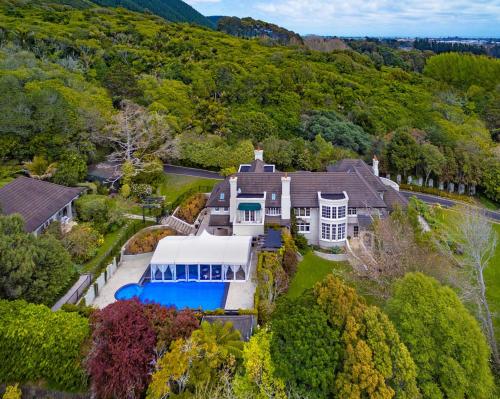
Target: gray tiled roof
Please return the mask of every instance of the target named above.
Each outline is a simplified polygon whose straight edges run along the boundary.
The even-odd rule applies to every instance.
[[[209,224],[210,227],[225,226],[230,226],[230,219],[229,215],[210,215]]]
[[[343,159],[334,164],[327,167],[327,172],[357,172],[377,191],[386,191],[387,187],[374,175],[370,166],[366,164],[367,163],[360,159]]]
[[[388,206],[389,210],[393,211],[397,206],[404,208],[408,205],[408,199],[399,192],[394,189],[395,188],[389,187],[384,196],[384,199]]]
[[[224,324],[230,322],[235,330],[238,330],[240,333],[242,341],[248,341],[252,335],[255,322],[254,315],[219,315],[215,316],[209,315],[211,316],[204,316],[202,321],[206,321],[210,323],[220,322]]]
[[[81,194],[86,189],[67,187],[40,180],[24,177],[19,177],[14,180],[0,189],[0,208],[2,213],[7,215],[17,213],[21,215],[25,221],[25,230],[29,232],[33,232],[66,205]]]
[[[291,195],[292,207],[318,207],[317,191],[332,194],[339,194],[346,190],[349,199],[349,205],[355,207],[365,207],[384,208],[388,207],[375,190],[360,173],[352,172],[307,172],[301,171],[287,174],[291,177]],[[266,207],[281,207],[281,177],[286,174],[279,172],[266,174],[246,172],[248,173],[237,173],[238,181],[238,187],[242,193],[248,193],[267,192]],[[230,195],[229,178],[215,186],[208,203],[209,207],[223,206],[228,207]],[[224,192],[224,199],[220,200],[220,192]],[[272,193],[276,193],[276,200],[272,200]]]

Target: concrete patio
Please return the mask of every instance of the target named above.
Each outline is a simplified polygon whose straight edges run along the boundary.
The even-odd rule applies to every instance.
[[[148,266],[152,257],[152,253],[148,254],[133,256],[124,256],[120,266],[112,277],[111,277],[100,291],[98,295],[91,305],[101,309],[116,301],[114,294],[118,289],[127,284],[138,283]]]

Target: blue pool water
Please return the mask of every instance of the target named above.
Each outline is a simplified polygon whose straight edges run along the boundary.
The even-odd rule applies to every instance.
[[[121,287],[115,294],[116,300],[127,300],[136,297],[143,303],[157,303],[166,306],[174,306],[178,309],[188,308],[193,309],[213,310],[224,307],[229,283],[217,282],[204,283],[194,282],[160,283],[153,283],[149,282],[142,286],[138,284],[131,284]]]

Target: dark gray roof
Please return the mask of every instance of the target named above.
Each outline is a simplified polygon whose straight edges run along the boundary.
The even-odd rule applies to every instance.
[[[343,193],[335,194],[321,193],[321,197],[324,199],[331,200],[337,200],[344,199],[345,197],[345,195]]]
[[[275,171],[275,169],[274,165],[266,164],[261,160],[257,159],[258,160],[254,160],[251,164],[247,165],[241,165],[240,168],[240,173],[245,173],[252,172],[261,173],[265,172],[267,173],[271,173]]]
[[[373,221],[373,217],[368,215],[357,215],[358,225],[363,228],[365,229],[369,227],[372,223]]]
[[[210,215],[209,224],[210,227],[225,226],[230,226],[230,217],[227,215]]]
[[[388,206],[389,210],[394,211],[397,207],[406,208],[408,204],[408,199],[399,192],[397,191],[393,188],[389,186],[387,191],[386,191],[384,195],[384,199]]]
[[[386,208],[387,206],[373,187],[359,173],[351,172],[307,172],[301,171],[287,174],[291,177],[291,195],[292,207],[318,207],[318,200],[317,195],[319,191],[331,194],[341,194],[344,190],[349,197],[349,205],[355,207],[363,207]],[[238,180],[237,184],[242,193],[257,193],[267,191],[266,207],[281,207],[281,177],[286,174],[278,172],[268,174],[247,172],[249,173],[237,173]],[[230,193],[229,178],[215,186],[208,203],[209,207],[229,206]],[[224,199],[220,200],[220,192],[224,192]],[[276,200],[272,200],[272,193],[276,193]]]
[[[248,341],[252,335],[255,322],[255,319],[253,315],[219,315],[217,316],[204,316],[202,321],[206,321],[210,323],[219,322],[224,324],[228,322],[232,323],[234,329],[239,331],[241,335],[241,339],[244,341]]]
[[[387,187],[382,183],[378,177],[373,174],[372,168],[368,165],[363,160],[359,159],[343,159],[332,165],[327,166],[327,172],[346,172],[351,173],[356,172],[360,174],[376,191],[386,191]]]
[[[73,188],[63,186],[40,180],[24,177],[19,177],[0,189],[0,204],[1,212],[6,215],[17,213],[21,215],[25,221],[25,230],[29,232],[33,232],[47,221],[51,217],[83,192],[85,188]]]

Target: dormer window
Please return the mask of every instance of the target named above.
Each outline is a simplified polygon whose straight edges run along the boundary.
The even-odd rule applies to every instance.
[[[225,194],[226,193],[222,192],[221,191],[219,199],[222,200],[226,199],[225,198]]]
[[[276,193],[272,193],[271,195],[271,199],[272,201],[276,201]]]

